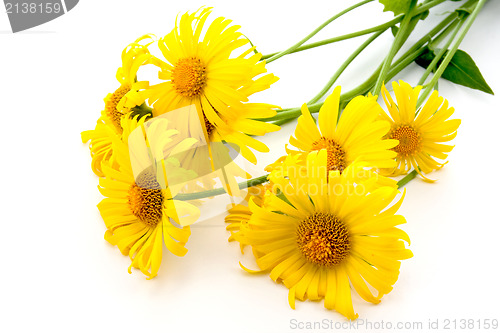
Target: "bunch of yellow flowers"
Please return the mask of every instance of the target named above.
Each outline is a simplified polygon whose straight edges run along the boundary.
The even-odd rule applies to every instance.
[[[276,105],[248,101],[251,95],[270,88],[279,78],[266,70],[267,64],[291,53],[341,40],[343,36],[307,46],[303,44],[334,19],[370,1],[366,0],[335,16],[288,50],[263,56],[229,19],[211,16],[211,7],[179,15],[174,27],[165,37],[142,36],[126,47],[121,54],[122,65],[117,71],[118,88],[106,96],[104,107],[94,129],[82,132],[82,142],[89,142],[93,171],[99,178],[99,190],[105,198],[97,205],[107,229],[104,238],[132,260],[128,271],[138,269],[150,279],[157,275],[162,259],[163,244],[174,255],[185,256],[191,225],[200,219],[201,199],[225,193],[233,197],[241,196],[241,189],[248,187],[246,200],[231,206],[225,219],[231,240],[239,242],[242,251],[250,246],[260,271],[289,288],[289,304],[294,309],[296,300],[324,300],[324,306],[354,320],[358,316],[353,309],[351,289],[368,302],[379,303],[383,295],[390,292],[398,278],[402,260],[411,258],[410,238],[399,226],[407,221],[397,213],[405,195],[398,189],[417,176],[430,183],[429,173],[444,166],[452,146],[447,143],[455,138],[461,120],[451,118],[455,110],[434,88],[457,49],[450,38],[448,53],[439,51],[427,65],[423,80],[414,87],[403,81],[391,83],[392,96],[384,84],[409,63],[423,61],[435,36],[441,41],[448,33],[455,37],[459,27],[471,25],[484,0],[468,1],[469,15],[457,10],[434,28],[424,44],[418,43],[397,61],[393,59],[414,27],[439,0],[418,4],[416,0],[409,0],[404,11],[397,13],[390,1],[380,1],[395,13],[395,19],[368,32],[363,30],[354,36],[374,33],[343,65],[321,92],[314,99],[298,108],[282,109]],[[340,86],[333,86],[339,75],[364,48],[382,33],[399,23],[393,46],[376,73],[359,88],[342,95]],[[280,124],[297,119],[297,125],[286,146],[286,154],[265,168],[266,174],[253,179],[245,169],[233,162],[232,149],[238,151],[245,160],[254,164],[258,161],[253,151],[268,152],[268,147],[257,138],[280,129]],[[156,68],[160,82],[155,85],[140,79],[143,66]],[[162,56],[153,56],[152,47],[157,47]],[[426,78],[434,70],[432,80],[424,85]],[[249,273],[257,272],[240,265]],[[377,102],[380,93],[384,105]]]

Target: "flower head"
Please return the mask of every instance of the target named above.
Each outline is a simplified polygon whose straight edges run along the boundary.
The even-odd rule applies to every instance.
[[[144,125],[144,117],[138,121],[137,117],[132,118],[124,117],[121,122],[123,130],[123,139],[116,138],[112,140],[113,157],[102,164],[102,171],[104,175],[99,182],[99,190],[106,197],[97,205],[107,228],[105,239],[113,245],[117,245],[123,255],[129,255],[132,261],[129,270],[133,267],[141,270],[149,279],[156,276],[160,266],[164,243],[169,251],[178,256],[183,256],[187,251],[185,246],[190,234],[189,226],[182,227],[193,222],[200,216],[197,208],[188,203],[177,201],[173,199],[178,191],[178,187],[166,185],[167,172],[170,178],[185,178],[183,171],[176,167],[176,163],[167,157],[162,161],[147,162],[142,156],[149,153],[140,151],[130,151],[131,145],[141,146],[140,142],[130,140],[131,133],[142,138],[145,132],[152,152],[163,154],[163,149],[158,146],[169,142],[170,137],[176,133],[166,130],[164,126],[150,126],[146,129]],[[137,157],[131,159],[131,155]]]
[[[261,152],[269,150],[264,144],[248,135],[263,135],[268,132],[278,130],[278,126],[255,120],[270,117],[276,114],[276,106],[262,103],[248,103],[248,96],[268,88],[279,79],[272,74],[260,75],[266,72],[264,61],[260,61],[261,54],[255,53],[248,40],[238,31],[239,26],[230,25],[231,21],[223,17],[216,18],[210,25],[206,24],[211,8],[203,8],[194,13],[186,13],[181,16],[172,32],[160,39],[158,44],[165,60],[155,58],[154,63],[160,68],[159,77],[163,82],[152,86],[148,89],[151,93],[150,102],[154,107],[154,115],[162,114],[189,105],[194,104],[200,112],[198,121],[203,125],[206,142],[222,141],[231,142],[241,147],[243,157],[255,163],[256,159],[249,147]],[[244,49],[238,56],[232,56],[240,48]]]
[[[447,142],[456,137],[458,128],[461,122],[459,119],[449,119],[454,112],[454,108],[448,106],[448,101],[439,96],[437,91],[434,91],[421,109],[417,110],[417,101],[421,86],[413,88],[407,83],[400,81],[399,86],[396,82],[392,83],[397,102],[396,104],[384,85],[381,89],[389,114],[382,113],[383,119],[389,121],[392,126],[386,138],[399,140],[399,144],[392,149],[397,153],[396,160],[397,164],[396,168],[389,169],[388,173],[393,175],[406,174],[412,167],[425,179],[431,181],[423,175],[440,168],[446,163],[437,162],[435,158],[445,160],[453,147],[442,143]]]
[[[368,302],[379,303],[382,296],[390,292],[399,275],[400,260],[412,257],[412,253],[404,245],[410,242],[407,234],[396,226],[405,223],[404,216],[394,215],[402,203],[403,197],[393,206],[389,206],[399,192],[396,188],[389,186],[379,186],[374,172],[366,170],[355,162],[341,172],[328,170],[328,151],[324,149],[307,155],[307,168],[305,173],[298,170],[293,172],[290,164],[287,177],[275,177],[274,181],[279,190],[276,195],[268,192],[264,205],[257,205],[252,199],[249,206],[252,214],[241,234],[236,239],[252,246],[256,261],[262,271],[270,272],[271,280],[284,283],[289,290],[289,304],[294,309],[296,299],[324,300],[326,309],[334,309],[351,320],[356,318],[351,299],[351,286]],[[378,291],[377,295],[373,294],[368,285]],[[299,164],[294,164],[297,169],[304,168]]]
[[[381,168],[393,167],[395,163],[393,159],[396,154],[390,149],[397,145],[397,140],[383,139],[390,127],[389,122],[376,120],[381,110],[374,96],[365,97],[359,96],[350,101],[344,110],[339,120],[339,111],[340,87],[337,87],[325,101],[319,112],[318,128],[305,103],[302,108],[302,115],[298,118],[298,123],[293,136],[288,141],[300,151],[286,149],[290,154],[307,153],[326,149],[328,169],[342,171],[354,161],[367,162],[370,166]],[[268,172],[280,165],[283,158],[267,168]]]
[[[110,136],[120,136],[123,130],[121,126],[121,120],[123,116],[131,114],[132,108],[139,106],[144,102],[147,96],[144,89],[148,86],[148,82],[144,81],[137,81],[137,72],[140,66],[150,62],[151,56],[147,47],[152,43],[150,35],[145,35],[128,45],[123,51],[121,57],[122,61],[122,65],[117,71],[116,77],[120,85],[113,93],[109,93],[104,99],[105,107],[98,120],[94,130],[85,131],[80,134],[84,143],[90,141],[89,147],[91,151],[92,161],[92,169],[96,175],[103,176],[101,168],[101,163],[110,159],[112,154],[111,144],[112,140]],[[109,127],[113,130],[111,132],[106,129]],[[143,44],[146,40],[147,44]]]

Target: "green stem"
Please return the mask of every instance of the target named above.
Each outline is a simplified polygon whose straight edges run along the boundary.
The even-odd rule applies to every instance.
[[[183,201],[199,199],[211,197],[226,193],[227,193],[224,188],[219,188],[211,190],[203,191],[192,193],[179,193],[172,199],[177,200],[181,200]],[[239,189],[242,189],[251,187],[267,182],[267,177],[268,179],[269,174],[267,174],[262,176],[238,183]]]
[[[477,16],[481,9],[484,5],[487,0],[479,0],[473,12],[471,13],[463,27],[457,39],[453,43],[449,51],[436,71],[432,78],[427,87],[419,98],[417,104],[417,108],[423,103],[434,88],[434,87],[453,57],[468,31],[472,25]]]
[[[395,61],[392,68],[389,72],[385,80],[389,80],[411,63],[426,49],[426,45],[430,44],[434,42],[434,36],[444,29],[455,23],[454,19],[458,16],[454,13],[448,16],[437,25],[420,39],[407,51]],[[376,73],[371,76],[373,77]]]
[[[457,16],[455,12],[448,16],[444,19],[430,31],[420,39],[406,52],[398,59],[400,60],[405,58],[409,55],[413,53],[424,45],[432,43],[434,36],[445,28],[451,23],[452,23]]]
[[[387,81],[392,78],[416,59],[425,49],[424,45],[433,42],[433,37],[441,31],[451,23],[452,25],[457,15],[455,12],[448,16],[419,40],[406,52],[394,62],[393,67],[386,78]],[[379,74],[382,66],[382,63],[370,77],[357,87],[341,95],[340,98],[341,104],[347,104],[350,100],[356,96],[365,94],[372,89],[373,85]],[[288,108],[281,110],[279,114],[275,117],[279,116],[279,125],[294,119],[301,114],[300,107],[295,108]],[[308,106],[311,113],[318,112],[322,104],[323,103],[316,103]],[[266,121],[278,120],[277,118],[269,118]]]
[[[434,0],[423,4],[418,7],[418,14],[423,13],[423,12],[428,10],[441,3],[446,1],[448,0]]]
[[[387,28],[385,30],[381,30],[374,34],[369,38],[348,57],[344,62],[338,69],[322,90],[313,98],[307,104],[313,104],[320,100],[330,89],[336,81],[344,71],[359,54],[370,44],[383,33],[385,32]]]
[[[449,15],[419,40],[404,54],[394,62],[394,66],[395,72],[392,68],[385,80],[388,80],[398,74],[403,69],[412,62],[426,49],[421,47],[432,42],[435,35],[441,31],[449,25],[456,23],[457,12],[454,12]],[[344,105],[356,96],[365,94],[373,88],[375,81],[379,75],[382,65],[382,63],[367,80],[348,92],[341,95],[340,100]],[[276,111],[279,113],[285,113],[290,116],[281,116],[278,121],[274,122],[275,124],[280,125],[292,120],[300,115],[300,107],[296,108],[287,108]],[[460,8],[462,8],[478,0],[470,0]],[[421,10],[425,6],[421,6],[414,17],[421,14]],[[429,2],[435,5],[442,2],[442,0]],[[277,120],[277,118],[264,119],[267,121]],[[318,112],[321,104],[315,105]],[[387,23],[386,29],[390,27]],[[400,15],[399,20],[403,17]],[[405,63],[404,67],[400,66]],[[436,38],[441,38],[441,35]],[[401,48],[402,44],[398,47]]]
[[[429,42],[429,48],[434,49],[453,31],[462,20],[455,20],[435,38],[433,40],[430,44]]]
[[[347,103],[351,100],[356,96],[361,95],[365,95],[374,87],[375,81],[377,77],[380,70],[381,66],[372,74],[372,76],[362,84],[356,88],[340,96],[341,104],[341,109],[343,109]],[[403,70],[405,68],[412,63],[425,51],[426,47],[422,47],[409,54],[404,57],[399,58],[393,65],[393,66],[387,75],[385,80],[390,80]]]
[[[416,59],[423,51],[420,47],[431,39],[442,27],[438,29],[435,28],[420,40],[411,48],[403,55],[395,61],[392,68],[387,75],[386,80],[390,79],[396,75],[408,65]],[[353,97],[360,95],[364,95],[368,93],[373,87],[381,71],[383,64],[383,62],[366,81],[361,84],[357,87],[346,93],[341,95],[340,99],[346,105]],[[403,46],[399,45],[398,51]],[[440,22],[442,23],[437,26],[441,26],[444,22]],[[448,23],[447,19],[444,20]]]
[[[435,68],[435,67],[439,61],[443,56],[448,49],[450,45],[455,38],[461,28],[463,24],[463,20],[461,23],[462,24],[458,24],[453,33],[448,40],[436,55],[429,65],[427,66],[426,70],[422,76],[417,84],[418,85],[423,85],[430,74]],[[451,24],[450,27],[452,27]],[[453,27],[455,26],[454,24]]]
[[[382,30],[386,31],[385,30],[397,24],[402,20],[403,16],[399,16],[383,24],[370,28],[347,34],[315,42],[301,46],[288,53],[294,53],[317,47],[337,42],[357,37],[361,36]],[[267,59],[273,56],[278,54],[279,52],[268,54],[263,56],[262,59]]]
[[[363,5],[374,0],[364,0],[346,9],[335,15],[326,21],[317,28],[312,32],[301,40],[289,48],[283,51],[276,54],[267,60],[267,63],[270,63],[275,60],[279,59],[279,58],[292,52],[295,50],[314,36],[325,27],[332,22],[343,15]]]
[[[414,170],[409,173],[403,178],[399,181],[397,183],[398,188],[400,188],[402,187],[415,178],[418,174],[416,170]]]
[[[294,119],[300,116],[301,114],[301,107],[296,107],[294,108],[290,108],[282,110],[282,111],[275,116],[270,118],[260,119],[262,121],[267,121],[265,122],[274,121],[280,121],[286,119]],[[323,102],[319,102],[314,104],[308,105],[308,108],[311,113],[319,112],[320,107],[322,106]]]
[[[374,95],[378,95],[387,74],[392,64],[393,59],[403,43],[406,39],[404,38],[408,35],[406,33],[410,25],[410,22],[413,16],[412,14],[416,8],[417,0],[411,0],[409,11],[407,15],[406,14],[404,18],[400,25],[400,28],[397,33],[394,41],[391,48],[384,61],[379,75],[372,93]]]
[[[426,46],[421,46],[420,48],[400,58],[395,62],[393,67],[387,75],[387,80],[390,80],[405,68],[412,63],[426,50]],[[350,100],[356,96],[365,94],[369,92],[373,86],[376,78],[377,78],[380,67],[374,72],[371,77],[357,87],[350,91],[341,95],[340,98],[340,104],[345,106]],[[280,125],[290,121],[301,115],[300,107],[286,109],[273,118],[266,119],[266,121],[271,121],[275,124]],[[307,106],[311,113],[315,113],[319,111],[323,103],[319,102]]]
[[[395,25],[403,20],[404,15],[399,15],[393,19],[384,23],[374,27],[343,35],[308,44],[296,48],[292,51],[288,52],[288,54],[294,53],[329,44],[353,38],[368,34],[389,28]],[[418,7],[413,16],[414,17],[423,13],[429,9],[447,0],[435,0],[425,4]],[[269,54],[263,55],[261,59],[263,60],[268,59],[282,52],[275,52]]]
[[[387,75],[386,80],[390,80],[405,68],[412,63],[425,51],[426,47],[427,46],[423,46],[416,50],[412,53],[406,56],[406,57],[395,62],[394,66],[389,72]]]
[[[278,120],[274,121],[269,122],[275,125],[280,126],[291,121],[296,118],[286,118]]]
[[[355,96],[367,94],[373,86],[376,78],[377,78],[380,67],[374,72],[370,78],[357,87],[350,91],[341,95],[340,98],[340,104],[345,106]],[[391,79],[413,62],[425,51],[426,47],[423,46],[409,54],[404,58],[402,57],[395,62],[393,67],[387,75],[387,80]],[[299,117],[301,115],[300,106],[295,108],[291,108],[285,109],[274,117],[272,118],[264,119],[264,121],[271,121],[275,124],[280,125]],[[307,106],[311,113],[319,112],[323,102],[319,102]]]

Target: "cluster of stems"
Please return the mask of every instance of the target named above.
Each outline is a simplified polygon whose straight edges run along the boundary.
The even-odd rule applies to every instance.
[[[434,49],[445,40],[447,41],[423,74],[418,84],[425,87],[419,99],[419,107],[435,88],[438,80],[453,57],[486,0],[469,0],[445,17],[409,48],[405,53],[394,59],[398,52],[406,43],[418,23],[428,15],[428,10],[446,1],[447,0],[431,0],[417,6],[416,0],[412,0],[409,12],[402,14],[387,22],[368,29],[304,45],[310,39],[328,24],[343,15],[361,6],[375,0],[365,0],[334,16],[300,41],[284,51],[263,56],[267,63],[271,62],[285,55],[369,34],[373,34],[355,50],[340,66],[320,92],[307,103],[309,110],[313,113],[318,112],[322,104],[320,100],[326,96],[341,75],[361,52],[384,32],[399,25],[395,38],[388,53],[373,74],[355,88],[341,95],[340,100],[342,106],[346,105],[350,100],[359,95],[365,95],[370,92],[374,95],[379,95],[383,82],[389,81],[405,68],[411,64],[428,49]],[[280,109],[276,116],[263,120],[280,125],[295,119],[301,114],[300,107]],[[436,69],[437,63],[448,49],[445,57]],[[427,78],[434,71],[431,81],[425,84]]]
[[[428,49],[435,50],[442,44],[434,59],[428,66],[417,84],[424,87],[417,104],[417,110],[436,87],[439,79],[448,65],[481,9],[487,0],[468,0],[445,17],[412,45],[408,47],[407,42],[418,23],[427,17],[429,10],[441,4],[447,0],[427,0],[420,4],[415,0],[411,0],[409,10],[405,13],[397,16],[391,20],[371,28],[323,40],[305,44],[321,30],[342,16],[375,0],[364,0],[333,16],[301,40],[285,50],[261,56],[269,64],[287,55],[361,36],[370,35],[340,66],[325,85],[307,104],[310,112],[315,113],[319,111],[323,103],[322,101],[330,91],[341,75],[356,58],[373,42],[385,32],[389,30],[396,31],[393,42],[387,54],[378,67],[366,80],[353,89],[340,96],[341,111],[350,100],[359,95],[365,95],[371,92],[374,95],[379,95],[383,83],[391,80],[405,68],[411,64]],[[300,107],[279,109],[276,116],[261,120],[281,125],[297,118],[301,115]],[[185,194],[178,194],[174,199],[187,200],[204,198],[226,193],[222,188],[197,193]],[[253,186],[267,182],[267,174],[238,184],[240,189]],[[417,176],[417,171],[413,170],[398,182],[398,187],[402,187]],[[407,46],[408,50],[396,58],[403,46]],[[428,80],[432,72],[432,78]]]

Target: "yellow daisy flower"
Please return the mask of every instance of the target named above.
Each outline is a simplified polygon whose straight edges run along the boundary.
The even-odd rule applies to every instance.
[[[287,178],[274,178],[281,194],[269,194],[264,207],[260,207],[251,200],[250,207],[252,214],[241,238],[252,246],[256,261],[262,272],[269,272],[273,281],[282,282],[289,290],[289,305],[295,309],[295,299],[324,300],[324,306],[328,309],[334,309],[351,320],[357,318],[352,305],[351,286],[366,301],[377,304],[384,295],[390,292],[399,275],[400,261],[412,257],[411,251],[405,248],[405,242],[410,243],[408,235],[396,226],[405,223],[404,216],[394,215],[402,203],[404,194],[396,204],[388,207],[399,192],[395,187],[377,186],[376,177],[365,177],[356,163],[347,167],[341,175],[339,171],[327,171],[328,151],[324,149],[307,155],[307,173],[289,171]],[[379,292],[375,296],[369,285]],[[297,164],[297,168],[304,167]]]
[[[206,21],[212,9],[204,8],[192,14],[186,13],[181,16],[172,32],[160,39],[158,45],[166,61],[155,58],[155,63],[160,69],[159,78],[166,81],[149,87],[151,95],[150,102],[154,106],[153,115],[162,114],[181,107],[193,104],[199,110],[197,122],[201,121],[206,142],[218,142],[223,140],[240,146],[243,157],[256,164],[255,156],[249,147],[261,152],[268,152],[267,146],[248,135],[260,135],[280,129],[278,126],[259,121],[254,119],[273,117],[276,113],[276,106],[262,103],[248,103],[248,97],[256,92],[264,90],[279,79],[272,74],[260,75],[266,72],[264,60],[260,62],[261,54],[255,53],[249,42],[238,30],[240,26],[230,25],[231,21],[222,17],[217,18],[206,28]],[[244,50],[237,56],[231,57],[235,50],[240,48]]]
[[[305,178],[307,175],[307,170],[304,158],[307,158],[307,154],[290,154],[280,158],[273,166],[271,173],[268,176],[268,183],[260,185],[250,188],[245,201],[248,202],[252,199],[253,203],[261,207],[265,206],[266,200],[270,195],[279,193],[274,183],[280,179],[287,178],[290,171],[295,172],[301,172]],[[251,218],[252,212],[248,206],[244,204],[239,204],[228,209],[228,214],[225,218],[225,222],[230,224],[225,228],[232,233],[227,241],[239,241],[242,252],[245,245],[245,240],[242,236],[248,226],[248,222]],[[377,173],[365,162],[355,162],[351,164],[351,170],[357,172],[358,179],[362,179],[374,181],[373,187],[389,186],[397,189],[397,181],[381,176]],[[318,152],[314,151],[310,154],[315,154]]]
[[[382,89],[382,94],[389,113],[382,112],[383,118],[391,123],[391,129],[386,138],[399,140],[399,144],[392,149],[397,153],[396,159],[397,165],[389,174],[394,175],[406,174],[413,167],[426,181],[433,181],[422,175],[441,168],[446,163],[439,163],[435,158],[445,160],[454,146],[442,144],[451,140],[456,137],[458,128],[461,122],[459,119],[449,119],[454,112],[454,107],[448,107],[448,101],[439,96],[437,91],[433,92],[422,108],[417,111],[417,101],[421,86],[413,88],[406,82],[399,81],[399,86],[396,82],[392,83],[397,102],[395,103],[384,85]]]
[[[289,154],[280,158],[268,176],[268,182],[264,184],[259,185],[249,188],[248,194],[244,200],[247,204],[252,199],[253,203],[261,207],[265,207],[266,198],[273,194],[279,193],[273,182],[280,179],[288,177],[289,170],[301,172],[303,176],[307,176],[307,169],[303,160],[307,154]],[[239,204],[228,209],[228,214],[225,218],[225,222],[230,224],[225,228],[232,233],[228,240],[229,242],[239,240],[242,251],[245,245],[244,238],[240,237],[248,226],[248,222],[251,218],[252,212],[248,206],[244,204]],[[377,181],[372,185],[378,187],[385,186],[390,186],[397,189],[397,181],[381,176],[370,169],[366,163],[360,162],[355,162],[350,169],[356,170],[358,179],[363,178]],[[312,152],[314,155],[316,152]]]
[[[101,163],[110,159],[112,154],[110,134],[120,136],[122,132],[121,119],[124,115],[129,115],[132,108],[142,105],[146,98],[144,88],[148,87],[148,82],[144,81],[137,81],[136,77],[139,67],[149,62],[151,55],[148,50],[147,46],[151,44],[151,41],[145,45],[140,43],[152,38],[147,35],[138,39],[126,47],[123,51],[121,57],[122,61],[122,65],[117,71],[116,77],[121,86],[112,93],[110,93],[104,98],[105,106],[103,110],[94,130],[85,131],[81,133],[82,142],[85,143],[91,140],[89,146],[92,158],[92,169],[95,174],[102,177]],[[142,113],[140,107],[133,113]],[[112,128],[113,132],[107,130],[108,126]]]
[[[397,140],[383,139],[391,127],[388,122],[376,120],[381,111],[380,107],[373,96],[366,97],[359,96],[351,100],[345,108],[339,120],[337,120],[339,112],[340,87],[337,87],[325,101],[319,112],[318,128],[306,105],[302,105],[302,115],[298,118],[298,123],[293,136],[289,138],[289,143],[301,151],[287,150],[289,154],[305,153],[326,149],[328,153],[328,170],[337,170],[341,172],[354,161],[365,162],[373,167],[382,168],[395,167],[394,158],[397,154],[389,149],[397,145]],[[282,163],[283,157],[274,164],[265,169],[271,171]]]
[[[140,269],[149,279],[157,275],[162,257],[163,242],[169,251],[176,255],[181,256],[185,255],[187,251],[185,245],[190,235],[190,228],[182,226],[191,224],[199,218],[199,210],[191,204],[171,199],[178,193],[179,186],[167,186],[167,173],[169,176],[168,181],[183,177],[183,170],[177,169],[174,161],[166,155],[162,160],[156,158],[152,163],[143,157],[155,152],[163,155],[162,145],[167,144],[177,132],[167,130],[165,126],[144,126],[144,119],[123,117],[121,121],[121,125],[123,129],[123,140],[114,138],[112,143],[113,155],[111,160],[102,163],[102,171],[104,175],[99,181],[99,191],[106,197],[97,205],[107,228],[105,238],[110,244],[117,245],[123,255],[129,255],[132,261],[129,270],[130,274],[132,267]],[[144,132],[149,145],[146,151],[130,149],[130,144],[141,147],[141,142],[130,142],[131,133],[138,134],[144,140]],[[139,173],[135,166],[142,165]],[[134,132],[134,128],[141,132]]]

